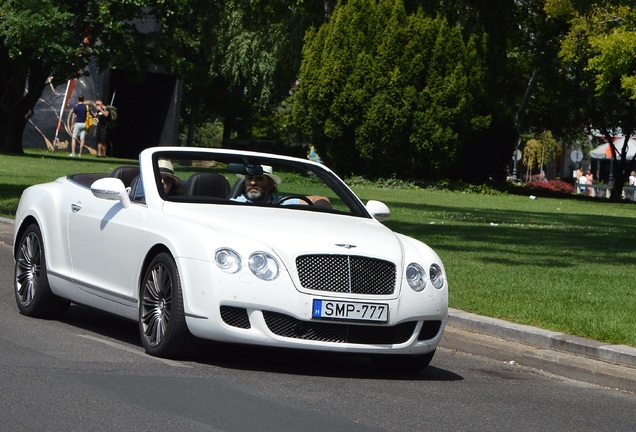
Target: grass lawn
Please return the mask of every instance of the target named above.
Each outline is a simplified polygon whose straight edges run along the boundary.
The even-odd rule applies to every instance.
[[[368,185],[357,185],[352,188],[364,200],[377,199],[386,203],[392,210],[392,216],[386,224],[392,229],[422,240],[435,249],[444,262],[450,285],[450,306],[466,311],[598,340],[603,342],[636,346],[636,203],[613,203],[603,200],[588,200],[541,198],[533,200],[526,196],[508,195],[490,195],[422,189],[391,189]],[[27,156],[0,155],[0,215],[12,218],[22,190],[29,185],[50,180],[63,175],[79,172],[109,172],[117,166],[136,162],[127,160],[97,159],[93,156],[71,159],[64,153],[28,152]]]
[[[30,185],[51,181],[59,177],[75,173],[110,172],[119,165],[137,164],[137,160],[115,159],[111,158],[101,159],[87,154],[82,157],[70,158],[67,151],[58,151],[53,153],[45,151],[27,150],[24,156],[0,155],[0,216],[14,218],[20,196],[23,190]]]

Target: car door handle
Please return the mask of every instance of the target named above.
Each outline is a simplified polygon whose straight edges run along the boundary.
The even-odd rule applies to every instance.
[[[71,209],[73,213],[76,213],[81,210],[82,206],[81,202],[76,202],[78,203],[72,203],[71,205]]]

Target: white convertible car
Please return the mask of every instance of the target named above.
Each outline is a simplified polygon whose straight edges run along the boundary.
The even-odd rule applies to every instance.
[[[205,340],[368,355],[377,367],[400,371],[418,371],[429,364],[440,341],[448,313],[448,282],[440,257],[424,243],[391,231],[381,223],[390,213],[386,205],[375,200],[364,204],[328,167],[308,160],[254,152],[182,147],[156,147],[141,152],[138,166],[119,167],[110,174],[74,174],[24,190],[15,219],[14,245],[15,267],[15,295],[20,313],[36,317],[61,317],[72,301],[137,321],[143,346],[150,355],[175,358],[192,355]]]

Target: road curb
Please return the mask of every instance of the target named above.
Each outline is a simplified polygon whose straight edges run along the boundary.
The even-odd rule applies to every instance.
[[[499,319],[481,316],[455,309],[449,309],[448,325],[489,335],[512,341],[537,347],[546,348],[565,352],[636,368],[636,348],[624,345],[611,345],[592,340],[553,331],[545,330],[530,326],[515,324]]]
[[[523,367],[528,367],[559,378],[564,378],[636,394],[636,368],[589,357],[548,348],[534,346],[458,327],[447,324],[440,347],[457,353],[483,357],[504,363],[512,368]]]

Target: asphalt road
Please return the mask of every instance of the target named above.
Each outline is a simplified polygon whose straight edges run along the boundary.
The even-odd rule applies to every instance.
[[[509,360],[517,348],[512,345],[507,355],[504,340],[491,345],[493,356],[486,352],[472,354],[457,348],[465,333],[452,328],[428,369],[417,375],[388,376],[378,374],[366,358],[224,345],[210,345],[195,359],[188,361],[168,361],[147,356],[142,349],[135,324],[74,304],[62,321],[33,320],[18,313],[13,294],[13,261],[5,224],[0,224],[0,430],[23,431],[125,431],[168,430],[191,431],[427,431],[636,431],[636,396],[631,393],[572,380]]]

